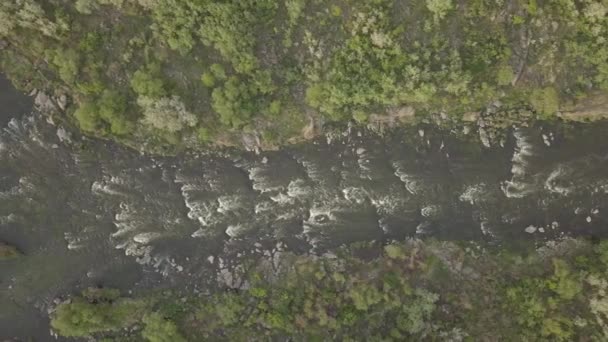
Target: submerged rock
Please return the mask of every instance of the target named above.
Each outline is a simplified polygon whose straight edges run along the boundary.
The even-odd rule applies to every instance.
[[[2,242],[0,242],[0,261],[14,259],[20,257],[22,254],[16,247]]]

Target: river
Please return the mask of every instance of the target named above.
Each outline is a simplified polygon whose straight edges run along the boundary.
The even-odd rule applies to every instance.
[[[515,241],[542,242],[566,236],[604,237],[608,208],[608,124],[570,125],[542,122],[529,128],[514,128],[503,147],[485,148],[475,139],[423,126],[396,130],[381,136],[364,130],[350,129],[311,142],[259,154],[230,150],[214,153],[188,153],[173,157],[150,157],[111,143],[81,137],[48,123],[45,117],[29,111],[22,97],[0,80],[0,118],[8,118],[0,134],[0,240],[17,246],[26,255],[16,260],[0,262],[0,336],[50,340],[46,311],[55,299],[91,285],[115,286],[126,291],[163,286],[201,292],[213,286],[218,267],[228,267],[278,248],[304,253],[325,253],[340,245],[360,241],[434,237],[439,239],[472,240],[490,244],[503,244]]]

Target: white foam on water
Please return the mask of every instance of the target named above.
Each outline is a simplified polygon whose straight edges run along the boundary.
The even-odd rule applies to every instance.
[[[440,212],[441,211],[441,207],[437,205],[429,205],[422,208],[421,209],[421,215],[428,218],[437,216]]]
[[[0,216],[0,225],[5,225],[10,223],[14,223],[18,221],[18,216],[13,213],[10,214],[5,216]]]
[[[309,179],[318,184],[325,184],[328,180],[324,174],[321,168],[314,162],[306,160],[302,158],[298,158],[297,161],[303,167],[306,174]]]
[[[198,238],[207,237],[210,235],[209,231],[203,228],[201,228],[192,233],[191,236],[193,238]]]
[[[375,209],[377,214],[383,215],[400,214],[404,214],[405,212],[403,208],[405,204],[403,198],[399,196],[392,194],[381,194],[374,196],[370,197],[370,201],[372,205]]]
[[[76,236],[72,233],[68,232],[64,232],[64,239],[67,243],[67,249],[70,250],[77,250],[81,249],[85,247],[85,244],[82,242],[83,238],[82,236]]]
[[[128,194],[122,191],[113,188],[113,184],[109,184],[104,181],[94,181],[92,185],[91,186],[91,190],[94,194],[101,195],[106,194],[104,195],[124,196],[128,196]]]
[[[224,195],[226,196],[221,196],[217,198],[218,205],[217,212],[222,214],[226,214],[232,212],[238,211],[240,209],[244,208],[246,204],[244,197],[240,195]]]
[[[208,187],[204,185],[200,184],[183,184],[181,187],[181,189],[182,193],[195,192],[203,191],[207,191],[208,189]]]
[[[570,194],[574,191],[574,187],[567,187],[559,184],[560,180],[564,178],[568,179],[570,177],[566,171],[565,166],[560,165],[550,173],[545,182],[545,188],[551,192],[566,196]]]
[[[229,225],[226,230],[225,232],[229,237],[233,238],[237,238],[244,235],[248,230],[248,229],[249,228],[244,225],[240,224],[237,224],[233,225]]]
[[[416,229],[415,233],[418,235],[423,235],[429,233],[429,228],[430,230],[431,224],[428,222],[421,222],[416,228]]]
[[[484,220],[485,221],[481,221],[480,225],[480,229],[483,235],[488,236],[495,237],[495,235],[489,222]]]
[[[394,175],[399,178],[404,185],[406,190],[413,195],[417,195],[421,193],[424,189],[423,182],[417,177],[408,173],[397,163],[393,163]]]
[[[349,187],[342,190],[343,195],[346,200],[352,202],[359,204],[360,204],[364,203],[367,199],[368,198],[368,194],[366,190],[361,188],[355,187]]]
[[[127,222],[115,222],[114,224],[116,228],[115,232],[111,234],[111,237],[116,238],[118,238],[126,235],[138,229],[138,226],[131,224]]]
[[[307,185],[305,180],[301,179],[291,180],[288,186],[287,195],[293,198],[300,199],[309,197],[311,195],[312,191],[311,187]]]
[[[159,232],[143,232],[145,233],[140,233],[134,236],[133,239],[134,242],[145,245],[150,243],[151,242],[160,238],[163,237],[163,234]]]
[[[535,154],[533,145],[530,138],[525,135],[524,131],[520,129],[516,129],[513,134],[514,135],[516,144],[512,158],[512,165],[511,172],[512,176],[511,180],[504,182],[501,187],[505,195],[509,198],[521,198],[525,197],[534,191],[534,184],[526,183],[527,169],[529,164],[528,159]]]
[[[275,207],[273,203],[268,201],[264,201],[260,202],[257,202],[255,206],[254,211],[256,215],[263,214],[275,210]]]
[[[295,202],[294,198],[289,196],[288,194],[282,193],[278,193],[277,195],[271,196],[270,197],[271,200],[280,205],[290,205],[295,203]]]
[[[9,200],[16,196],[20,195],[23,191],[21,187],[19,186],[15,186],[6,191],[0,191],[0,199],[5,200]]]
[[[288,212],[281,214],[277,215],[276,220],[277,221],[289,221],[298,217],[298,212],[296,211],[291,211],[293,212]]]
[[[268,166],[264,165],[264,166],[253,167],[248,170],[249,178],[253,185],[253,189],[261,193],[265,193],[279,191],[283,190],[283,186],[272,186],[270,181],[265,174],[267,171]]]
[[[511,181],[506,181],[501,184],[501,189],[507,198],[522,198],[535,191],[529,187],[529,185],[523,183]]]
[[[487,187],[485,183],[481,183],[469,186],[468,186],[459,197],[460,202],[467,202],[474,205],[479,202],[483,201],[483,197],[487,191]]]
[[[217,213],[219,208],[219,204],[216,200],[212,201],[196,202],[198,201],[190,201],[186,198],[185,203],[186,206],[189,210],[187,214],[189,219],[197,221],[203,226],[211,226],[220,222],[222,217],[218,217]]]

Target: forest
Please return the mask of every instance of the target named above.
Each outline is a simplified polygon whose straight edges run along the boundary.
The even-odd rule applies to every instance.
[[[81,295],[61,303],[51,315],[51,325],[59,335],[71,337],[104,337],[112,341],[245,341],[258,340],[330,341],[472,341],[476,340],[563,341],[605,341],[608,337],[608,243],[568,239],[533,250],[510,246],[496,248],[467,243],[416,241],[389,244],[383,247],[373,243],[361,243],[342,248],[333,256],[297,256],[286,252],[275,267],[270,259],[261,259],[238,272],[242,282],[238,288],[225,287],[210,294],[185,294],[169,290],[147,291],[132,297],[121,297],[118,290],[98,288],[87,289]]]
[[[398,124],[416,122],[440,115],[444,122],[457,122],[486,113],[489,105],[501,107],[487,121],[503,127],[516,122],[556,118],[561,108],[608,89],[608,4],[602,0],[475,0],[458,2],[451,0],[402,1],[398,0],[222,0],[14,0],[0,3],[0,68],[22,91],[42,90],[56,97],[68,98],[63,119],[88,134],[117,140],[135,146],[163,146],[201,148],[211,145],[240,145],[244,136],[253,137],[264,148],[309,138],[333,123],[381,124],[389,121]]]

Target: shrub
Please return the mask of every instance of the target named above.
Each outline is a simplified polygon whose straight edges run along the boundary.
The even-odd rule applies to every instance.
[[[210,72],[206,72],[201,76],[201,80],[204,86],[211,88],[215,85],[215,79],[214,75]]]
[[[85,102],[81,103],[77,110],[74,112],[74,116],[78,122],[81,129],[87,132],[93,132],[97,131],[101,122],[99,115],[99,110],[96,104],[91,102]]]
[[[158,98],[163,97],[166,93],[164,87],[164,83],[161,77],[160,70],[160,65],[156,64],[150,64],[145,67],[138,70],[132,76],[130,84],[133,89],[138,95],[153,98]]]
[[[126,118],[127,104],[126,97],[114,90],[105,90],[98,102],[99,117],[109,124],[111,132],[116,135],[125,135],[131,132],[133,128],[132,122]]]
[[[529,99],[530,103],[537,114],[541,116],[547,117],[556,113],[559,109],[559,99],[558,94],[555,88],[551,87],[547,87],[542,89],[536,89],[531,92]]]
[[[53,64],[57,69],[60,78],[65,82],[69,84],[74,84],[79,70],[80,59],[80,55],[75,50],[69,49],[59,48],[51,53],[51,60]]]
[[[143,321],[145,325],[141,335],[150,342],[185,342],[186,340],[179,332],[176,325],[172,321],[164,319],[159,313],[152,313],[144,316]]]
[[[198,121],[196,116],[187,110],[180,97],[175,95],[171,97],[165,97],[158,99],[143,96],[138,99],[138,104],[143,110],[144,117],[143,122],[147,125],[157,129],[166,131],[170,133],[178,132],[188,127],[192,127],[196,125]]]
[[[241,83],[239,79],[235,77],[230,77],[223,86],[215,89],[212,94],[212,107],[220,116],[220,122],[225,125],[235,128],[239,128],[248,123],[256,107],[254,99],[257,94],[256,89],[248,86],[247,84]]]
[[[448,12],[453,8],[452,0],[426,0],[426,5],[429,10],[433,13],[436,20],[443,19]]]
[[[558,259],[553,259],[554,275],[547,281],[548,288],[555,292],[562,300],[572,300],[576,295],[582,291],[582,279],[579,278],[577,274],[571,272],[569,265],[564,260]]]
[[[98,4],[96,0],[76,0],[75,5],[76,10],[81,13],[84,14],[91,14],[98,6]]]
[[[114,302],[104,301],[88,301],[83,298],[75,298],[71,302],[60,304],[51,317],[51,325],[60,335],[68,337],[86,337],[96,333],[112,331],[116,331],[134,324],[141,319],[141,316],[146,307],[145,302],[136,300],[122,299]]]
[[[210,66],[210,72],[219,80],[225,80],[227,76],[226,75],[225,71],[222,65],[217,63],[215,63]]]

